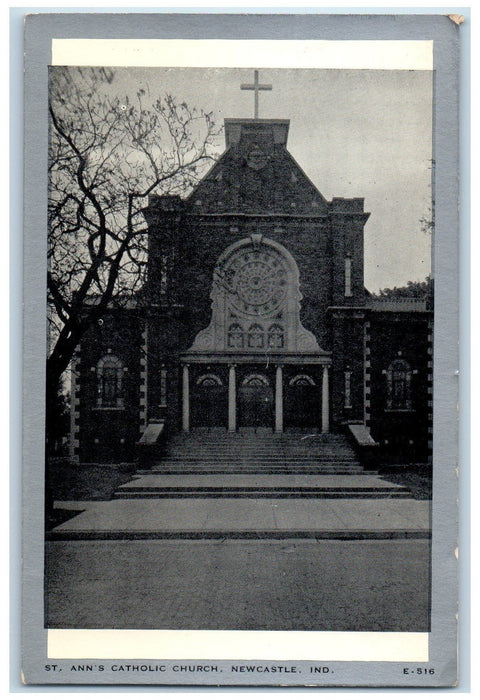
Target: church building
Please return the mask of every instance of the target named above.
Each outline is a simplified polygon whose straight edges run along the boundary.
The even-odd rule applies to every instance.
[[[431,446],[432,404],[432,309],[424,299],[384,299],[370,295],[364,285],[364,228],[369,216],[362,198],[326,200],[288,151],[288,119],[225,119],[225,151],[188,197],[151,195],[144,213],[149,233],[148,279],[140,295],[125,308],[112,308],[85,336],[74,360],[71,409],[71,458],[81,463],[131,462],[146,445],[153,451],[172,436],[197,430],[236,433],[245,429],[265,433],[346,433],[360,451],[366,447],[381,460],[396,463],[427,463]]]

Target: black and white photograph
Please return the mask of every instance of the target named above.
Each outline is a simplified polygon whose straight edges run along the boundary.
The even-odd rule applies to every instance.
[[[301,656],[269,650],[270,636],[253,644],[254,656],[221,654],[223,634],[252,633],[393,633],[378,638],[386,657],[353,656],[355,661],[402,661],[403,675],[423,673],[421,684],[435,683],[435,668],[428,664],[428,639],[432,629],[432,484],[435,480],[434,438],[436,169],[434,104],[435,82],[430,41],[408,67],[354,67],[271,67],[271,62],[216,65],[133,65],[83,60],[80,64],[52,61],[48,68],[48,193],[46,197],[46,316],[43,618],[53,670],[47,682],[58,683],[59,652],[71,683],[101,682],[156,683],[185,683],[230,684],[336,685],[335,666],[313,641]],[[99,631],[122,634],[160,631],[167,643],[186,630],[215,635],[217,654],[151,655],[102,656],[88,653],[80,661],[74,639],[93,640]],[[402,633],[413,668],[388,645]],[[336,662],[350,659],[340,642]]]

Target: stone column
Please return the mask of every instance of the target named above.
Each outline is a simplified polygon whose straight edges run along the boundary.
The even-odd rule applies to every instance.
[[[183,368],[183,395],[182,412],[182,428],[184,432],[189,432],[190,428],[190,403],[189,380],[189,365],[184,363]]]
[[[321,423],[321,427],[322,433],[329,433],[329,381],[328,366],[324,364],[323,368],[322,387],[322,404]]]
[[[229,373],[228,396],[228,432],[236,432],[236,378],[235,365],[229,365]]]
[[[283,431],[283,376],[282,365],[277,365],[276,370],[276,380],[275,403],[275,432],[282,433]]]

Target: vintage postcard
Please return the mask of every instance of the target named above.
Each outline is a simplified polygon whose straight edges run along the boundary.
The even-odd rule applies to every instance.
[[[28,684],[116,684],[257,686],[451,686],[457,684],[458,272],[458,51],[461,22],[445,16],[89,14],[31,15],[26,19],[24,414],[24,535],[22,680]]]

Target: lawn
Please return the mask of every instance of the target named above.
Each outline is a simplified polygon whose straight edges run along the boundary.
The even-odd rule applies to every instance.
[[[430,500],[432,497],[432,468],[430,465],[420,464],[418,465],[409,465],[405,467],[400,467],[381,470],[380,476],[390,482],[407,487],[410,491],[413,498],[417,500]]]
[[[49,530],[73,517],[81,511],[68,508],[54,508],[54,501],[103,501],[111,499],[118,486],[130,480],[132,474],[135,470],[135,465],[128,464],[112,465],[81,465],[73,464],[65,460],[52,460],[47,466],[47,478],[45,520],[46,529]]]
[[[51,497],[54,501],[73,501],[110,500],[118,486],[129,481],[132,474],[135,470],[135,465],[131,464],[109,465],[100,465],[94,464],[84,465],[72,464],[65,460],[51,462],[48,467],[49,484]]]

